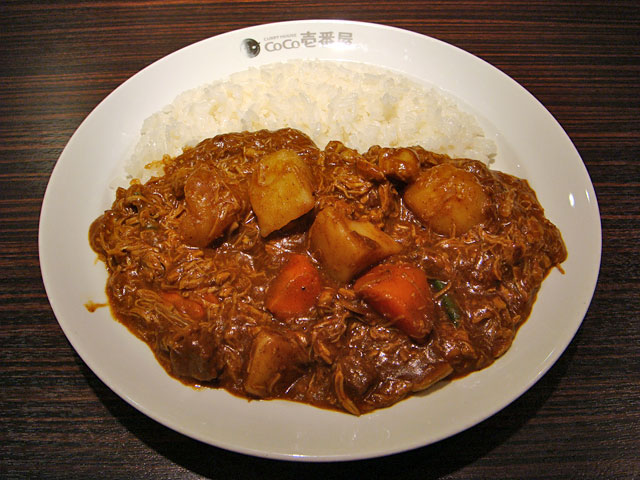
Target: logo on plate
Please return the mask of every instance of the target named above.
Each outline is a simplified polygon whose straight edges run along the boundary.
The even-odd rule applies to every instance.
[[[260,43],[253,39],[249,38],[242,41],[242,47],[245,53],[249,58],[253,58],[257,56],[260,52]]]
[[[282,52],[290,50],[327,47],[337,49],[351,49],[355,48],[353,36],[353,32],[337,31],[307,31],[303,32],[294,32],[263,37],[262,43],[252,38],[246,38],[241,43],[241,48],[244,54],[250,58],[256,58],[262,51],[267,53],[278,52]]]

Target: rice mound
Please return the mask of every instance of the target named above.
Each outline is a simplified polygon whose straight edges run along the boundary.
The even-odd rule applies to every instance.
[[[164,155],[177,156],[187,147],[194,146],[202,140],[222,133],[291,127],[307,133],[321,149],[332,139],[364,153],[372,145],[393,147],[419,145],[426,149],[456,157],[472,158],[489,163],[497,151],[494,142],[487,138],[473,115],[460,110],[454,101],[435,87],[427,87],[391,71],[362,64],[315,60],[296,60],[273,64],[236,73],[225,79],[183,92],[170,104],[144,121],[138,142],[126,169],[127,176],[145,181],[156,172],[147,165],[160,161]]]

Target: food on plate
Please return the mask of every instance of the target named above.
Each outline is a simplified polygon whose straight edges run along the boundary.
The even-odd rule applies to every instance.
[[[291,60],[252,68],[186,91],[144,121],[139,140],[126,167],[127,176],[145,181],[157,171],[143,166],[152,165],[165,155],[178,156],[186,145],[192,147],[202,140],[222,132],[272,130],[289,127],[305,132],[319,145],[324,146],[330,141],[338,141],[362,152],[375,144],[397,147],[417,145],[429,150],[455,157],[472,158],[489,164],[496,151],[496,144],[484,134],[477,118],[458,107],[458,101],[437,87],[420,82],[381,67],[357,63],[321,60]]]
[[[162,174],[117,190],[113,205],[90,225],[89,242],[108,269],[107,294],[114,316],[149,346],[168,373],[186,383],[225,389],[238,396],[255,399],[286,399],[358,415],[389,406],[446,378],[452,379],[486,367],[508,350],[520,325],[527,319],[544,278],[564,261],[567,254],[560,232],[548,219],[527,181],[488,168],[480,161],[434,153],[419,146],[372,147],[360,152],[334,140],[321,149],[299,130],[288,128],[217,135],[162,161]]]

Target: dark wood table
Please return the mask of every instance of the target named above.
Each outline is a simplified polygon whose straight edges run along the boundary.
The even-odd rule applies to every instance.
[[[3,0],[0,11],[0,478],[308,478],[359,478],[366,475],[383,478],[640,478],[640,15],[637,1],[445,1],[381,2],[331,1],[313,2],[277,1],[199,2],[195,1],[47,2]],[[182,46],[233,29],[269,22],[312,18],[336,18],[374,22],[405,28],[449,42],[483,58],[507,73],[541,100],[564,127],[578,148],[595,186],[601,210],[603,233],[602,267],[595,295],[582,327],[560,360],[537,384],[507,408],[473,428],[431,446],[384,458],[357,462],[310,465],[253,458],[207,446],[163,427],[121,400],[90,371],[68,343],[51,310],[41,280],[38,257],[38,220],[45,187],[59,154],[80,122],[106,95],[138,70]]]

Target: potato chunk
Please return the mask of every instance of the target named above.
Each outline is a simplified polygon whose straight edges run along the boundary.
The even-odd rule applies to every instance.
[[[473,174],[450,164],[440,164],[429,169],[422,173],[415,182],[408,187],[404,195],[404,200],[411,211],[425,224],[429,226],[436,232],[443,235],[455,235],[465,233],[474,226],[486,220],[485,210],[488,203],[488,198],[481,185]]]
[[[310,241],[312,250],[331,275],[337,280],[346,283],[367,267],[389,256],[400,252],[401,246],[395,240],[371,223],[366,221],[357,221],[349,219],[338,208],[328,207],[319,212],[310,230]]]
[[[244,388],[246,392],[261,398],[272,396],[276,393],[279,386],[288,386],[299,375],[299,368],[307,359],[304,350],[292,339],[278,333],[266,330],[261,330],[253,341],[247,368],[247,375]]]
[[[260,229],[261,236],[265,237],[306,213],[314,207],[315,201],[313,193],[312,178],[311,172],[304,160],[291,150],[279,150],[262,158],[259,162],[251,177],[249,187],[249,195],[252,208],[256,215]]]

